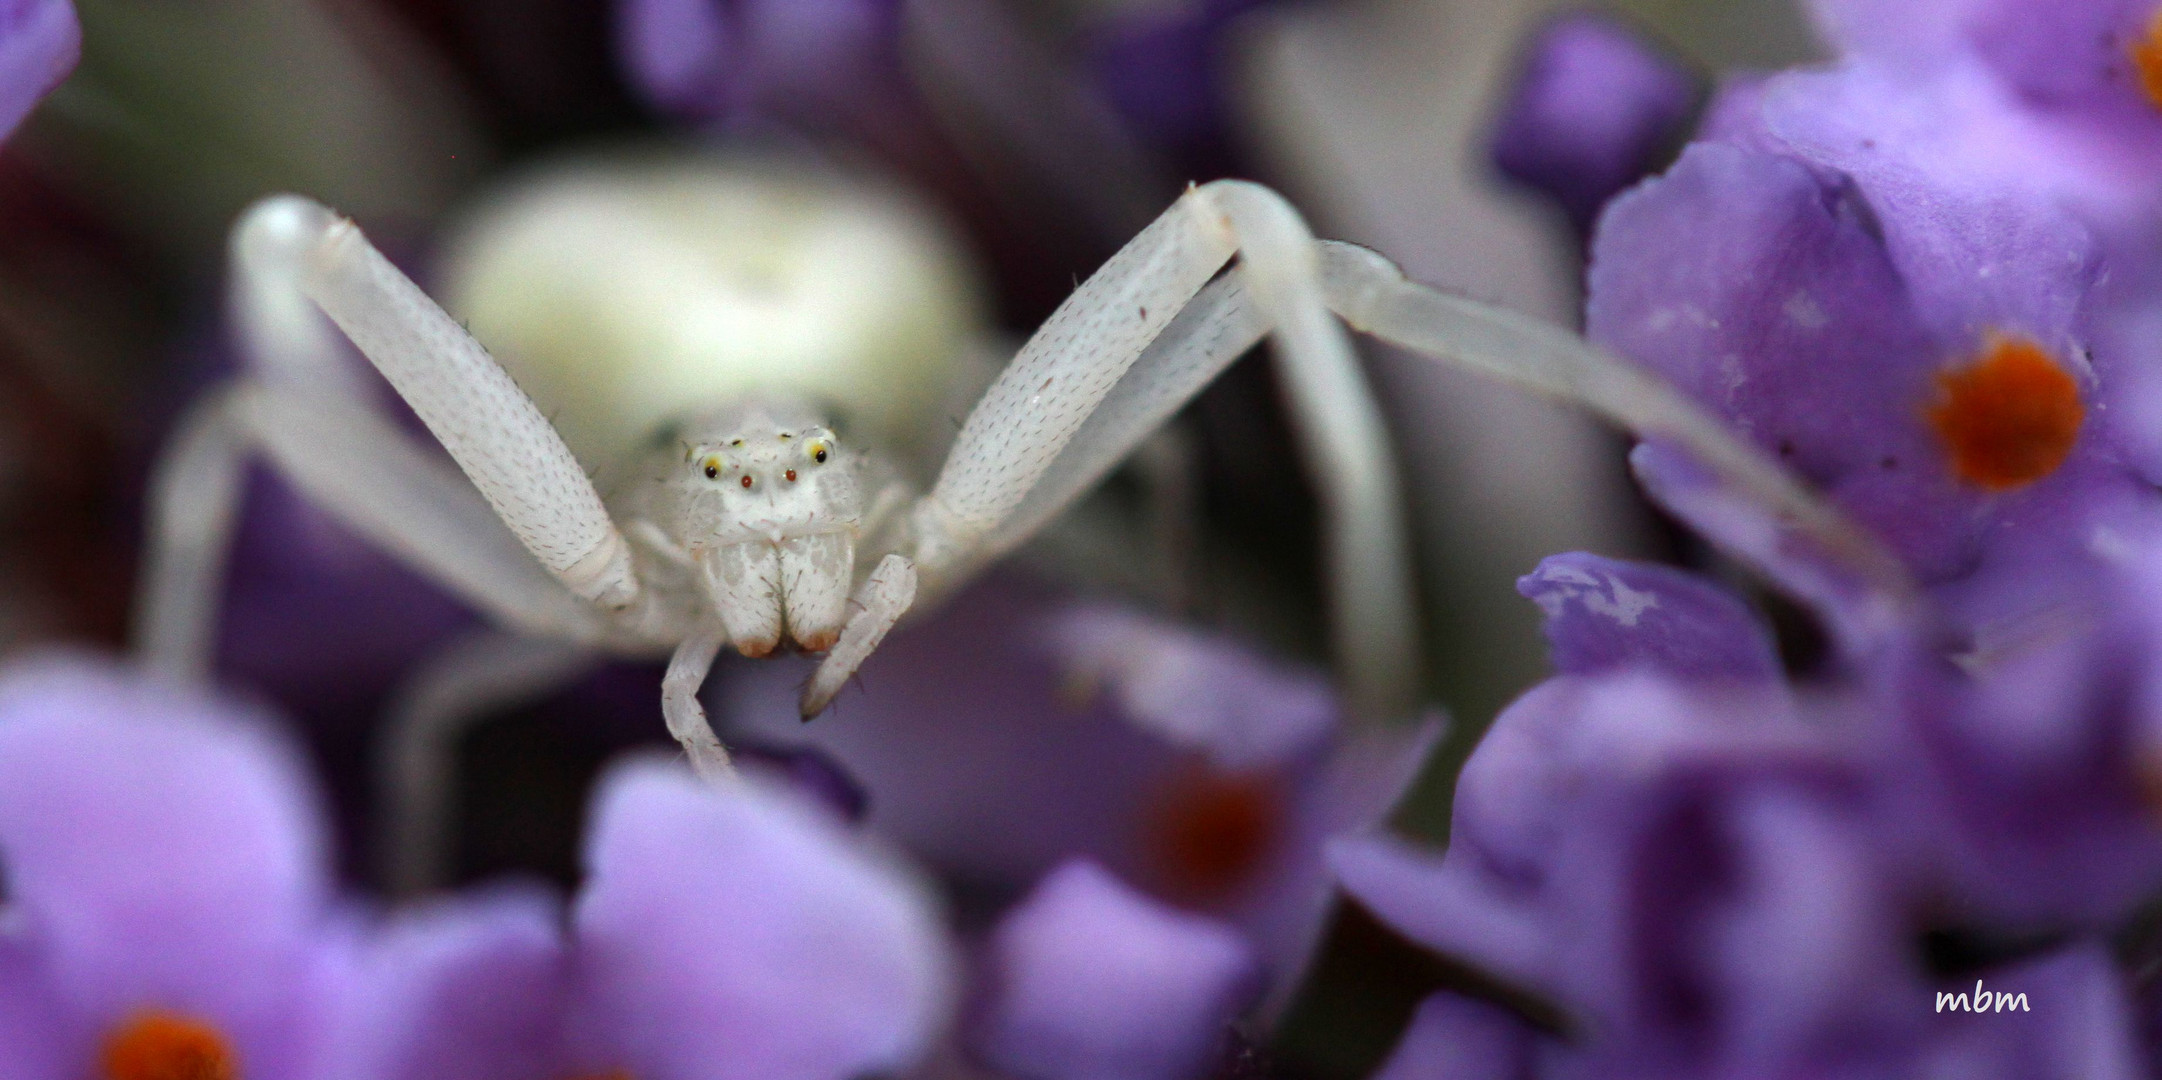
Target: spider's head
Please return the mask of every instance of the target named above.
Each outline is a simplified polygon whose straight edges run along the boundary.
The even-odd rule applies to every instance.
[[[696,510],[685,523],[693,533],[685,547],[699,552],[708,596],[741,652],[760,656],[777,646],[784,631],[801,647],[814,652],[830,648],[839,635],[853,578],[855,538],[862,518],[856,461],[829,427],[796,410],[755,406],[702,430],[687,446],[683,461]]]
[[[739,536],[760,536],[775,544],[792,535],[853,527],[860,516],[855,470],[838,437],[822,424],[732,430],[723,437],[688,445],[684,458],[690,481],[709,505],[717,500],[712,541],[723,542]]]

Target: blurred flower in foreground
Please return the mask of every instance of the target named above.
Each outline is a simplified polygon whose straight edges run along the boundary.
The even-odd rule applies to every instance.
[[[140,1080],[171,1075],[308,1077],[324,1075],[339,1008],[355,986],[343,958],[348,938],[333,918],[324,838],[300,763],[257,716],[85,660],[18,660],[0,674],[0,856],[6,868],[9,919],[0,942],[0,1038],[9,1076],[29,1080]]]
[[[13,1078],[152,1080],[175,1076],[531,1078],[622,1068],[644,1079],[740,1077],[834,1080],[907,1066],[945,1026],[951,963],[935,912],[910,877],[845,833],[821,808],[753,780],[716,792],[668,765],[630,764],[603,782],[587,853],[589,873],[566,929],[558,903],[541,893],[502,889],[374,923],[332,903],[323,838],[302,773],[255,718],[86,661],[23,660],[0,677],[0,848],[7,865],[11,917],[0,939],[0,1038]]]
[[[1175,1080],[1203,1073],[1221,1051],[1225,1028],[1260,990],[1254,950],[1238,932],[1219,921],[1152,902],[1091,862],[1077,859],[1054,871],[998,925],[989,942],[983,1015],[976,1018],[973,1049],[987,1062],[1017,1076],[1063,1080]]]
[[[903,1069],[927,1051],[948,1020],[951,958],[937,916],[915,881],[843,830],[823,809],[754,780],[718,793],[675,766],[649,762],[622,766],[602,782],[587,848],[588,877],[570,912],[568,932],[560,906],[546,895],[512,890],[464,896],[393,918],[362,965],[370,980],[359,1031],[362,1074],[409,1080],[512,1080],[579,1075],[628,1075],[644,1080],[836,1080]]]
[[[1155,1063],[1136,1075],[1180,1076],[1222,1037],[1225,1021],[1252,1005],[1265,1026],[1296,986],[1329,908],[1331,885],[1320,851],[1330,837],[1374,828],[1416,775],[1440,728],[1435,722],[1401,730],[1352,730],[1325,681],[1221,640],[1102,604],[1080,603],[1004,573],[960,593],[934,619],[896,632],[862,672],[869,691],[805,728],[790,707],[800,671],[771,664],[732,677],[718,706],[736,732],[766,743],[809,742],[826,750],[866,787],[869,829],[894,837],[957,884],[965,907],[993,927],[971,1044],[998,1066],[1030,1076],[1080,1080]],[[1150,961],[1120,942],[1145,939],[1192,961],[1175,966]],[[1116,985],[1134,1008],[1111,1010],[1077,988]]]
[[[1680,140],[1697,105],[1699,91],[1695,78],[1672,57],[1640,38],[1632,28],[1605,15],[1576,11],[1550,21],[1530,42],[1516,81],[1502,105],[1490,148],[1495,163],[1503,174],[1556,200],[1582,236],[1588,236],[1601,208],[1613,196],[1650,173]]]
[[[80,51],[80,28],[70,0],[8,0],[0,6],[0,140],[9,136],[44,95],[60,83],[75,66]]]

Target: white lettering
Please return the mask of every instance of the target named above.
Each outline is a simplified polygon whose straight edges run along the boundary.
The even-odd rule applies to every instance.
[[[1935,1011],[1941,1013],[1946,1011],[1961,1012],[1988,1012],[2031,1011],[2027,995],[2023,993],[1993,992],[1986,990],[1983,980],[1978,979],[1972,994],[1962,993],[1937,992],[1935,996]]]

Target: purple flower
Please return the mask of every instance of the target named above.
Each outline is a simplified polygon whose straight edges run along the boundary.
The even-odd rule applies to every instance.
[[[2162,886],[2162,822],[2152,798],[2162,747],[2162,632],[2154,613],[2162,592],[2162,547],[2151,532],[2107,572],[2087,581],[2061,582],[2058,604],[2046,624],[2021,628],[1959,657],[1959,666],[1925,657],[1908,661],[1876,731],[1872,755],[1883,787],[1899,802],[1894,815],[1926,834],[1927,857],[1945,915],[1959,920],[2031,931],[2083,927],[2108,929]]]
[[[1805,723],[1780,696],[1726,692],[1640,673],[1602,678],[1563,677],[1536,689],[1501,716],[1460,779],[1452,844],[1445,859],[1417,856],[1386,840],[1341,840],[1331,855],[1349,891],[1406,934],[1558,1003],[1621,1058],[1677,1068],[1716,1061],[1745,1065],[1816,1057],[1884,1022],[1869,1018],[1920,977],[1895,906],[1901,874],[1895,845],[1880,842],[1863,769],[1840,742]]]
[[[1110,15],[1084,35],[1080,48],[1087,69],[1116,112],[1137,137],[1170,161],[1179,179],[1202,180],[1235,173],[1239,156],[1234,134],[1230,29],[1238,19],[1274,0],[1179,0]]]
[[[1977,62],[2025,103],[2040,109],[2110,111],[2155,123],[2162,101],[2156,91],[2156,42],[2162,23],[2149,0],[2073,0],[2051,6],[2048,19],[2034,19],[2035,8],[2017,0],[1813,0],[1809,9],[1826,36],[1847,55],[1926,77],[1963,62]]]
[[[1422,1002],[1389,1059],[1373,1080],[1427,1080],[1438,1076],[1454,1080],[1516,1080],[1533,1075],[1532,1061],[1538,1033],[1522,1018],[1504,1008],[1442,992]]]
[[[304,1078],[326,1074],[333,1029],[353,982],[346,959],[350,937],[332,916],[324,832],[296,758],[256,715],[82,660],[49,657],[16,661],[0,674],[0,857],[6,867],[9,917],[0,942],[0,1030],[11,1077],[154,1076],[191,1059],[251,1075]]]
[[[1665,375],[1819,487],[1887,542],[1967,630],[2046,605],[2049,576],[2088,563],[2096,532],[2142,502],[2147,491],[2103,426],[2090,422],[2108,398],[2089,357],[2089,323],[2100,258],[2090,231],[2040,193],[1962,169],[1947,129],[1962,121],[1860,71],[1788,75],[1736,88],[1741,103],[1714,111],[1722,138],[1693,145],[1668,174],[1614,201],[1594,243],[1587,321],[1591,336]],[[1695,497],[1686,461],[1653,448],[1636,462],[1649,487],[1707,534],[1730,540],[1762,527],[1751,507]]]
[[[624,0],[617,6],[618,46],[626,73],[651,102],[668,111],[702,119],[736,119],[769,109],[814,111],[852,88],[876,82],[876,74],[890,66],[900,11],[894,0]]]
[[[1951,105],[1971,122],[1935,132],[1936,142],[1965,145],[1965,166],[1979,178],[2008,176],[2051,193],[2110,236],[2116,254],[2152,264],[2151,240],[2162,205],[2162,186],[2155,183],[2150,163],[2162,149],[2162,21],[2146,0],[2075,0],[2051,6],[2047,19],[2036,18],[2033,6],[2011,0],[1963,0],[1906,4],[1864,0],[1818,0],[1812,6],[1820,26],[1856,67],[1873,69],[1882,80]]]
[[[2059,1080],[2142,1077],[2123,985],[2106,951],[2089,944],[1998,971],[1976,983],[1939,984],[1920,997],[1895,1006],[1922,1018],[1914,1042],[1892,1054],[1846,1054],[1803,1071],[1749,1075],[1804,1075],[1824,1077],[1958,1076],[2010,1080]],[[1576,1045],[1538,1030],[1507,1009],[1444,992],[1425,1000],[1377,1080],[1417,1080],[1437,1076],[1456,1080],[1525,1080],[1529,1078],[1672,1076],[1684,1074],[1639,1069],[1604,1057],[1596,1045]],[[1987,1015],[1936,1006],[1939,999],[1973,1001],[1980,990],[1990,993]],[[1998,1009],[1998,994],[2027,1006],[2008,1013]],[[1708,1070],[1690,1075],[1724,1075]]]
[[[80,28],[70,0],[8,0],[0,5],[0,141],[10,135],[44,95],[60,83],[75,66],[80,52]]]
[[[2156,394],[2146,358],[2161,287],[2162,188],[2150,165],[2162,148],[2162,59],[2162,23],[2147,2],[2076,0],[2038,20],[2032,5],[1995,0],[1819,0],[1815,13],[1846,58],[1836,67],[1737,80],[1721,91],[1698,142],[1668,175],[1617,201],[1596,242],[1587,322],[1594,337],[1667,375],[1782,457],[1887,540],[1966,632],[2040,614],[2061,575],[2092,571],[2094,549],[2153,503],[2148,477],[2162,474],[2150,425]],[[1731,541],[1765,524],[1689,479],[1676,456],[1651,452],[1637,462],[1647,484],[1703,530]],[[1790,590],[1807,573],[1784,559]]]
[[[1093,863],[1077,859],[1048,874],[993,932],[987,949],[987,1013],[976,1026],[977,1051],[986,1062],[1006,1073],[1038,1080],[1176,1080],[1199,1073],[1217,1054],[1228,1024],[1259,990],[1256,959],[1245,937],[1217,920],[1179,911],[1142,896]]]
[[[1404,934],[1562,1007],[1572,1035],[1561,1042],[1505,1010],[1445,997],[1425,1007],[1388,1077],[1452,1054],[1468,1076],[1916,1075],[1922,1062],[1972,1061],[1988,1075],[2071,1075],[2129,1060],[2130,1032],[2123,987],[2100,949],[2081,944],[2063,955],[2077,978],[2048,963],[1981,970],[1988,984],[2059,1000],[2038,1042],[2033,1027],[2009,1036],[1972,1017],[1939,1020],[1928,1003],[1955,980],[1924,968],[1921,935],[1945,887],[1923,823],[1907,813],[1899,775],[1860,738],[1874,714],[1850,700],[1797,709],[1777,699],[1726,694],[1641,672],[1600,678],[1562,677],[1532,692],[1506,712],[1464,769],[1451,848],[1439,859],[1385,839],[1339,840],[1331,854],[1349,892]]]
[[[1569,1035],[1560,1041],[1507,1010],[1446,996],[1429,1003],[1385,1076],[1451,1060],[1466,1075],[1874,1075],[1974,1057],[1999,1075],[2115,1075],[2130,1045],[2123,988],[2090,935],[2111,930],[2162,884],[2162,827],[2144,798],[2162,713],[2154,672],[2159,548],[2131,540],[2120,570],[2059,598],[2063,619],[2042,637],[2004,640],[1954,666],[1925,647],[1931,639],[1895,640],[1844,679],[1798,694],[1768,670],[1769,644],[1744,608],[1684,574],[1579,555],[1555,557],[1523,585],[1546,608],[1560,674],[1505,710],[1466,764],[1458,785],[1451,845],[1439,858],[1384,837],[1340,839],[1330,856],[1348,891],[1398,931],[1562,1009]],[[2043,984],[2067,1003],[2038,1042],[2023,1042],[1962,1021],[1937,1021],[1920,1004],[1953,977],[1923,964],[1929,931],[1986,941],[2071,940],[2052,957],[2009,968],[1985,953],[1978,975],[2012,990]],[[1727,643],[1735,655],[1712,663],[1712,642]],[[2070,1033],[2091,1028],[2096,1045],[2079,1047]]]
[[[948,958],[935,911],[910,877],[875,856],[822,810],[785,793],[744,788],[717,795],[681,768],[651,764],[624,767],[598,795],[587,857],[589,876],[572,914],[582,1002],[640,1076],[846,1077],[900,1068],[922,1053],[943,1023],[949,985]]]
[[[1574,12],[1551,20],[1530,43],[1516,79],[1501,107],[1491,149],[1496,166],[1509,178],[1546,194],[1559,203],[1581,235],[1588,235],[1599,211],[1611,197],[1648,174],[1681,138],[1699,97],[1696,81],[1673,57],[1652,46],[1626,25],[1593,12]]]
[[[1556,671],[1567,674],[1589,674],[1626,666],[1645,666],[1684,678],[1767,683],[1781,677],[1778,659],[1758,620],[1739,599],[1691,574],[1665,567],[1615,560],[1580,552],[1551,556],[1517,583],[1518,592],[1540,606],[1546,617],[1544,627]]]
[[[369,995],[352,1049],[359,1074],[398,1078],[516,1078],[621,1072],[647,1080],[726,1078],[829,1080],[902,1069],[921,1057],[945,1028],[951,989],[951,958],[934,908],[909,875],[798,795],[751,782],[715,792],[677,767],[647,761],[617,768],[596,797],[586,879],[565,928],[560,906],[547,894],[515,890],[463,897],[393,919],[366,957]]]
[[[1244,940],[1257,958],[1264,1016],[1281,1007],[1303,969],[1331,899],[1321,848],[1329,837],[1372,827],[1406,788],[1432,744],[1436,728],[1347,732],[1327,684],[1311,673],[1280,667],[1226,642],[1102,605],[1078,605],[1007,575],[997,575],[952,599],[935,619],[897,631],[864,668],[864,691],[806,728],[788,706],[802,673],[785,665],[765,665],[731,678],[719,707],[737,732],[770,743],[808,740],[836,758],[867,789],[867,827],[900,840],[992,912],[1063,864],[1082,856],[1154,899],[1187,909]],[[1007,912],[1033,928],[997,934],[1051,935],[1044,924],[1059,912],[1074,912],[1073,935],[1091,934],[1087,904]],[[1159,991],[1206,999],[1217,977],[1195,967],[1181,974],[1195,985]],[[1099,1052],[1123,1036],[1109,1016],[1100,1016]],[[1221,1032],[1213,1020],[1192,1036],[1212,1040]]]
[[[545,892],[515,888],[464,897],[374,926],[333,905],[322,826],[295,758],[252,715],[82,660],[21,660],[0,675],[0,851],[7,873],[9,917],[0,931],[0,1040],[12,1077],[260,1076],[526,1078],[622,1067],[643,1078],[842,1078],[909,1065],[945,1030],[951,958],[936,912],[913,879],[810,802],[756,780],[715,792],[672,766],[632,763],[606,778],[597,799],[587,878],[565,932],[562,906]]]

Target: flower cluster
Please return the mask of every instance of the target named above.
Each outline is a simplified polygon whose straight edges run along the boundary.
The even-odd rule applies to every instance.
[[[0,1041],[12,1077],[147,1080],[168,1077],[515,1078],[626,1075],[644,1078],[839,1077],[898,1068],[923,1055],[949,1012],[952,958],[937,911],[916,881],[821,809],[788,791],[753,781],[714,791],[672,765],[633,762],[616,768],[596,796],[584,884],[567,914],[549,893],[507,886],[381,917],[334,892],[323,825],[297,759],[260,714],[84,660],[52,657],[19,659],[0,673],[0,838],[8,874],[8,919],[0,934]]]
[[[1460,774],[1447,850],[1432,853],[1377,831],[1433,750],[1440,724],[1355,725],[1323,678],[1208,635],[999,570],[890,637],[832,719],[801,725],[795,660],[722,671],[709,705],[749,776],[709,788],[664,761],[617,763],[598,782],[574,887],[495,884],[389,910],[337,883],[327,804],[267,710],[76,657],[19,657],[0,669],[0,1062],[26,1079],[187,1077],[830,1080],[865,1075],[1180,1080],[1220,1067],[1240,1036],[1266,1037],[1301,985],[1340,891],[1461,976],[1421,1004],[1380,1077],[1888,1076],[2131,1077],[2153,1069],[2162,941],[2162,401],[2162,0],[1972,0],[1812,0],[1835,63],[1728,79],[1704,102],[1694,76],[1611,20],[1567,14],[1537,35],[1492,135],[1494,165],[1557,200],[1587,242],[1587,336],[1666,380],[1820,493],[1871,550],[1829,551],[1668,443],[1639,445],[1631,461],[1653,499],[1805,609],[1831,648],[1805,664],[1746,599],[1711,576],[1577,552],[1550,557],[1518,584],[1545,615],[1554,674],[1499,716]],[[1033,22],[998,0],[618,0],[616,59],[647,104],[719,141],[834,145],[963,210],[1003,286],[1026,264],[1058,295],[1082,253],[1125,238],[1182,181],[1233,167],[1223,42],[1261,0],[1123,4]],[[383,696],[473,616],[280,486],[262,484],[240,522],[223,666],[309,712],[318,751],[366,744]],[[0,138],[72,64],[78,32],[66,0],[0,0]],[[621,708],[574,708],[589,727],[620,717],[657,738],[650,671]],[[927,351],[960,355],[962,327]]]
[[[1000,573],[951,600],[933,623],[897,632],[863,668],[869,692],[829,720],[802,726],[793,707],[802,672],[789,664],[764,664],[734,682],[726,703],[732,729],[767,745],[819,748],[861,781],[870,794],[867,827],[898,839],[939,871],[985,922],[973,1009],[960,1038],[976,1056],[1015,1075],[1061,1080],[1120,1077],[1176,1080],[1213,1061],[1232,1020],[1251,1015],[1265,1028],[1288,1004],[1323,929],[1333,890],[1324,845],[1375,828],[1417,775],[1439,733],[1438,723],[1371,729],[1348,723],[1328,683],[1317,674],[1283,666],[1222,640]]]
[[[2143,1075],[2140,991],[2118,954],[2142,948],[2139,911],[2162,887],[2162,821],[2152,804],[2162,684],[2154,601],[2162,573],[2151,398],[2162,186],[2151,167],[2162,140],[2162,9],[2147,0],[2037,5],[1998,0],[1921,4],[1820,0],[1814,13],[1842,55],[1831,67],[1729,79],[1673,167],[1606,204],[1591,243],[1586,326],[1592,339],[1664,376],[1811,483],[1890,551],[1918,587],[1909,599],[1824,588],[1827,553],[1794,543],[1770,512],[1714,488],[1688,456],[1658,443],[1638,447],[1632,462],[1655,499],[1813,608],[1833,640],[1829,664],[1789,677],[1768,631],[1739,599],[1693,575],[1586,555],[1555,556],[1519,585],[1546,612],[1556,674],[1503,713],[1462,772],[1447,854],[1435,856],[1383,838],[1341,842],[1331,852],[1347,888],[1388,924],[1557,1010],[1548,1015],[1448,992],[1425,1003],[1384,1076]],[[2032,1013],[1980,1016],[1935,1005],[1983,985],[2028,995]],[[1858,599],[1901,613],[1890,625],[1857,616]]]

